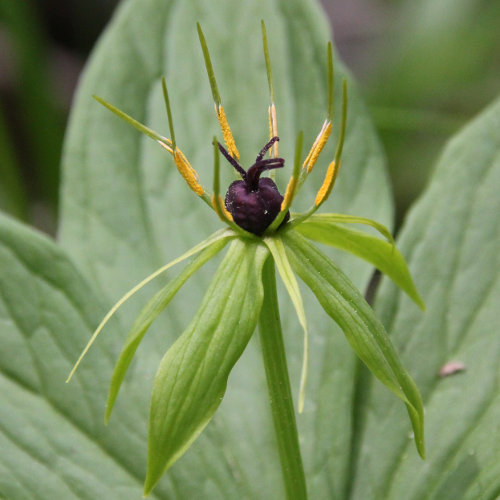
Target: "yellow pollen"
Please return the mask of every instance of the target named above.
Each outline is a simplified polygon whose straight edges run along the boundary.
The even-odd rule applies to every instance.
[[[212,205],[214,209],[220,218],[224,223],[226,218],[230,221],[234,221],[233,220],[231,213],[225,208],[224,202],[221,196],[219,194],[219,203],[216,203],[215,195],[212,195]]]
[[[326,120],[323,124],[319,134],[317,136],[313,143],[313,144],[303,164],[302,169],[306,169],[306,168],[315,149],[324,131],[326,124]]]
[[[183,153],[178,149],[176,149],[173,154],[175,164],[178,170],[189,186],[197,195],[201,196],[205,193],[202,187],[198,182],[198,174],[189,163]]]
[[[292,176],[288,184],[285,194],[284,198],[281,205],[281,210],[284,210],[285,208],[290,206],[295,190],[297,183],[297,178],[296,178]]]
[[[273,131],[272,114],[271,107],[269,107],[268,110],[269,131],[269,137],[272,138],[273,136]]]
[[[304,168],[307,164],[307,172],[310,173],[314,166],[321,152],[326,144],[331,133],[332,127],[332,123],[328,122],[318,137],[313,146],[309,155],[304,164]]]
[[[229,153],[235,158],[239,160],[239,153],[236,147],[234,139],[231,131],[223,108],[221,104],[219,104],[218,109],[216,105],[216,112],[222,131],[225,143]]]
[[[272,103],[268,110],[269,115],[269,119],[270,139],[273,137],[278,136],[277,122],[276,109],[274,103]],[[278,157],[278,142],[275,142],[270,150],[270,156],[274,157]]]
[[[338,170],[336,163],[332,161],[329,166],[323,183],[316,196],[315,205],[318,206],[326,200],[330,194],[334,184],[337,176]]]

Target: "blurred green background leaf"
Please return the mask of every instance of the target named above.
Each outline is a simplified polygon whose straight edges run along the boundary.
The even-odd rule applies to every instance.
[[[107,378],[120,347],[119,340],[144,302],[140,297],[117,318],[82,374],[81,390],[63,388],[66,371],[107,306],[157,265],[179,254],[218,225],[185,187],[163,152],[90,100],[95,92],[162,131],[167,131],[158,78],[164,72],[169,80],[179,141],[201,174],[211,176],[211,136],[217,129],[194,27],[197,19],[203,23],[213,55],[222,98],[245,159],[252,158],[265,141],[267,95],[259,29],[262,16],[268,24],[284,156],[291,158],[295,133],[303,127],[308,141],[314,137],[324,116],[324,48],[329,37],[327,20],[312,1],[289,1],[228,3],[128,1],[121,6],[94,54],[78,94],[66,145],[60,241],[80,271],[53,245],[2,217],[2,325],[2,380],[10,405],[3,405],[2,449],[11,448],[0,474],[8,479],[7,498],[20,498],[34,488],[39,497],[95,498],[102,490],[107,498],[136,498],[145,467],[146,417],[150,394],[143,388],[151,381],[161,354],[188,322],[210,273],[208,268],[189,291],[172,304],[175,311],[156,325],[136,361],[108,430],[101,427]],[[443,288],[451,278],[458,294],[473,301],[466,308],[448,296],[447,307],[458,315],[452,325],[465,318],[467,366],[472,369],[486,355],[485,367],[437,383],[442,400],[430,403],[430,437],[443,444],[442,452],[430,449],[431,462],[417,463],[416,455],[400,454],[401,464],[394,467],[395,454],[409,443],[407,419],[386,415],[395,444],[379,462],[372,458],[378,440],[387,430],[373,414],[357,417],[365,396],[364,375],[346,343],[307,293],[303,294],[311,325],[311,370],[306,410],[299,423],[310,491],[315,498],[372,493],[360,467],[376,465],[374,492],[387,490],[387,467],[395,469],[394,496],[409,482],[413,498],[427,498],[422,484],[432,479],[434,496],[465,491],[473,498],[476,473],[494,495],[497,490],[497,447],[485,451],[495,428],[496,397],[489,384],[494,383],[497,349],[492,338],[474,340],[473,333],[489,329],[492,297],[496,297],[496,265],[490,253],[498,246],[498,230],[489,214],[466,248],[467,258],[478,253],[473,243],[482,242],[488,257],[475,266],[461,266],[463,257],[452,255],[457,267],[442,267],[435,245],[453,220],[451,237],[467,230],[460,222],[470,204],[454,205],[451,194],[478,186],[467,174],[482,151],[457,147],[444,157],[422,207],[450,199],[450,208],[431,224],[433,239],[423,231],[434,212],[420,207],[411,220],[434,267],[427,272],[424,256],[411,258],[427,302],[434,297],[430,282]],[[406,207],[424,185],[437,150],[455,130],[497,93],[499,9],[494,2],[327,2],[324,6],[330,10],[341,55],[360,78],[386,147],[401,221]],[[36,2],[1,2],[0,81],[4,128],[0,127],[1,207],[50,231],[54,228],[55,189],[63,118],[68,110],[76,75],[114,2],[68,2],[45,0]],[[228,394],[212,424],[160,485],[158,498],[219,498],[281,496],[282,490],[258,345],[255,337],[231,376]],[[327,211],[346,211],[390,225],[391,209],[383,155],[362,104],[352,96],[344,168]],[[378,309],[401,335],[400,346],[426,395],[433,393],[435,374],[448,355],[463,352],[439,335],[422,337],[423,347],[405,347],[410,336],[418,345],[420,330],[438,328],[452,316],[440,316],[441,308],[423,318],[417,308],[385,287]],[[285,294],[281,301],[293,386],[298,388],[302,337]],[[467,380],[466,393],[480,398],[485,432],[471,430],[475,412],[451,403],[463,392],[459,381]],[[372,270],[334,253],[336,260],[360,288],[367,284]],[[375,387],[369,403],[384,415],[398,403]],[[467,426],[465,442],[441,430],[457,420]],[[403,252],[420,253],[409,228],[403,238]],[[59,340],[47,343],[46,331],[33,330],[37,324],[47,325]],[[119,477],[119,490],[106,490],[105,476]],[[65,270],[46,275],[52,261],[60,263]],[[47,145],[31,134],[47,130]],[[493,290],[483,306],[476,302],[488,291],[489,282]],[[47,470],[57,473],[36,487],[33,478],[48,478]],[[442,401],[450,403],[449,412],[438,413]],[[486,134],[477,123],[475,127],[484,145]],[[74,439],[75,425],[86,435]],[[486,386],[485,392],[473,393],[477,384]],[[16,474],[21,464],[34,466]],[[44,446],[43,435],[56,445]],[[365,436],[374,428],[373,442]],[[96,481],[87,487],[89,473]],[[471,311],[475,303],[479,321]]]
[[[402,419],[406,416],[379,387],[368,381],[359,388],[365,398],[359,413],[359,457],[353,484],[353,498],[422,499],[496,499],[500,490],[500,395],[498,383],[500,360],[500,343],[498,333],[498,306],[500,299],[500,228],[498,216],[500,212],[500,100],[497,100],[450,141],[440,159],[428,189],[412,210],[401,233],[400,248],[409,258],[410,269],[427,306],[426,315],[419,314],[409,299],[388,282],[384,283],[376,302],[376,310],[386,324],[403,356],[403,361],[415,378],[424,400],[426,419],[427,458],[425,462],[418,460],[404,435]],[[465,372],[444,378],[438,376],[443,365],[457,360],[465,365]]]

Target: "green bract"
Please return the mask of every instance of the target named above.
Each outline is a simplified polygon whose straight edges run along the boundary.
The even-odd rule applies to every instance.
[[[361,294],[341,270],[309,240],[340,248],[368,261],[390,277],[419,307],[424,307],[402,256],[396,248],[389,232],[384,226],[365,218],[339,214],[316,214],[317,209],[329,198],[339,171],[347,119],[347,87],[343,81],[343,102],[337,148],[311,208],[305,212],[292,214],[289,222],[283,223],[293,200],[313,169],[330,135],[333,124],[333,94],[334,90],[332,48],[327,44],[327,111],[324,123],[309,152],[302,161],[302,133],[297,139],[293,169],[279,213],[261,236],[250,233],[235,223],[220,194],[219,165],[219,148],[214,138],[214,174],[212,194],[200,183],[197,173],[177,145],[167,88],[164,78],[162,83],[170,130],[170,139],[156,133],[100,98],[95,98],[120,117],[157,142],[172,155],[176,166],[188,185],[220,218],[227,226],[149,276],[119,300],[104,318],[70,374],[70,378],[90,346],[115,311],[139,289],[175,264],[193,257],[186,267],[148,302],[133,324],[112,375],[106,412],[106,422],[110,416],[121,385],[134,354],[150,325],[192,275],[228,245],[227,251],[207,290],[199,309],[186,329],[165,354],[159,366],[154,384],[150,411],[148,464],[145,493],[149,493],[165,471],[180,457],[203,430],[222,401],[230,372],[245,348],[258,323],[270,392],[277,391],[272,402],[276,429],[288,437],[278,439],[284,477],[289,496],[306,497],[303,475],[293,411],[280,415],[276,405],[281,393],[273,384],[277,377],[285,377],[284,386],[289,386],[277,307],[274,269],[275,265],[289,294],[304,332],[304,358],[298,402],[299,412],[303,409],[308,360],[308,330],[305,310],[295,272],[312,291],[325,311],[340,326],[353,349],[374,375],[405,403],[411,420],[418,452],[424,457],[423,407],[418,389],[404,368],[383,326]],[[197,26],[217,115],[227,150],[226,157],[236,165],[239,154],[222,105],[204,35]],[[269,119],[270,139],[278,138],[278,129],[269,53],[265,28],[262,23],[265,60],[270,92]],[[348,228],[345,224],[364,224],[377,229],[386,239]],[[269,150],[269,165],[283,162],[278,156],[277,139]],[[273,374],[273,363],[279,373]],[[276,360],[271,361],[275,350]]]

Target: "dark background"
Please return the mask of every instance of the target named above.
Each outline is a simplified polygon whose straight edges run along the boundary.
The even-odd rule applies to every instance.
[[[396,201],[396,221],[399,226],[408,207],[422,189],[440,150],[448,138],[499,94],[500,2],[488,0],[322,0],[335,34],[335,43],[342,58],[358,79],[376,126],[386,148]],[[117,0],[0,0],[0,208],[51,233],[56,229],[60,157],[64,131],[76,83],[90,51],[114,10]]]

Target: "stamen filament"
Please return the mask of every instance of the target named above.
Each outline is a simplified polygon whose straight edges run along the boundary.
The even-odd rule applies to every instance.
[[[261,22],[262,31],[263,47],[265,59],[267,76],[271,104],[268,109],[269,121],[269,128],[270,138],[278,136],[277,118],[276,113],[272,72],[270,60],[266,28],[263,19]],[[270,157],[278,157],[278,145],[276,142],[270,151]]]
[[[327,54],[328,80],[328,85],[327,83],[328,91],[328,114],[327,116],[329,121],[333,123],[334,107],[334,69],[333,65],[332,44],[331,42],[328,43]]]
[[[183,153],[176,146],[175,134],[171,109],[167,87],[165,78],[163,76],[161,80],[163,93],[168,119],[171,138],[171,146],[174,162],[179,172],[185,180],[189,187],[199,196],[203,196],[204,190],[198,181],[198,175],[195,169],[191,165]]]
[[[221,128],[226,146],[229,152],[234,158],[239,159],[239,153],[237,148],[230,128],[227,119],[226,115],[221,103],[221,99],[217,85],[214,71],[205,37],[199,23],[197,23],[197,29],[206,69],[208,76],[214,102],[216,115]]]
[[[176,149],[176,143],[174,129],[172,116],[170,104],[167,87],[165,78],[163,76],[161,80],[162,86],[163,94],[166,107],[170,133],[172,150],[175,151]]]
[[[274,220],[266,230],[265,235],[269,234],[275,231],[279,227],[286,216],[296,193],[300,176],[300,159],[302,154],[303,138],[303,132],[301,131],[298,135],[296,141],[293,173],[287,187],[281,206],[281,210]]]
[[[347,117],[347,88],[346,81],[344,78],[343,83],[342,110],[342,114],[340,132],[336,150],[334,160],[329,166],[323,184],[317,194],[315,201],[315,207],[316,209],[327,200],[332,190],[337,178],[340,167],[341,158],[345,136],[346,123]]]
[[[335,154],[334,159],[329,166],[323,183],[316,196],[315,203],[308,211],[302,214],[299,214],[290,222],[291,226],[297,225],[307,219],[318,210],[318,209],[328,198],[336,181],[340,167],[343,148],[345,137],[347,117],[347,83],[345,79],[343,79],[342,112],[339,137]]]
[[[298,179],[300,174],[300,158],[302,153],[303,137],[303,133],[304,132],[300,131],[297,137],[295,150],[294,165],[292,176],[287,187],[284,198],[281,208],[282,211],[287,211],[290,207],[293,201],[296,191],[298,183]]]
[[[306,170],[307,174],[311,172],[319,156],[327,142],[332,130],[334,106],[334,73],[333,64],[332,45],[329,41],[327,48],[327,100],[328,104],[327,113],[327,118],[323,124],[320,132],[316,138],[303,164],[303,169]]]
[[[217,85],[213,68],[206,41],[203,32],[199,23],[197,23],[197,29],[200,42],[203,53],[206,68],[213,97],[214,102],[216,106],[217,113],[221,102],[221,100]]]

